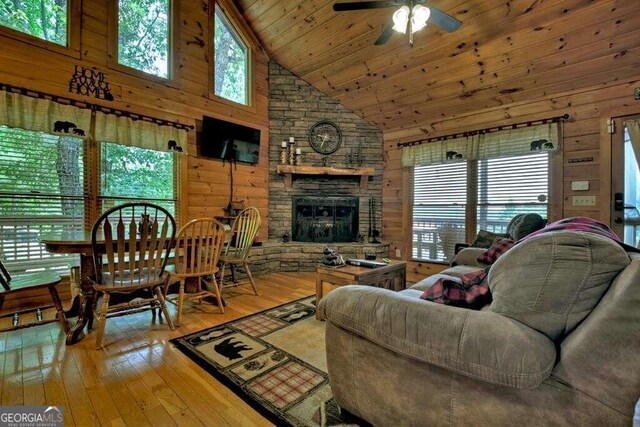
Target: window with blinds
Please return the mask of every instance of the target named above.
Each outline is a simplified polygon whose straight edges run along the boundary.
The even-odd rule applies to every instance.
[[[549,163],[548,152],[530,155],[496,158],[484,160],[422,166],[415,167],[413,181],[413,213],[412,258],[421,260],[450,262],[454,256],[455,244],[465,242],[465,231],[468,226],[465,219],[465,211],[477,219],[477,228],[498,233],[504,233],[510,220],[518,213],[537,213],[547,218],[549,182]]]
[[[465,241],[465,212],[467,201],[467,163],[450,163],[415,167],[414,171],[413,188],[414,201],[413,206],[413,220],[412,257],[416,259],[445,261],[453,257],[455,243]]]
[[[144,201],[156,204],[164,207],[175,216],[176,200],[174,188],[174,155],[170,153],[111,143],[100,143],[100,190],[98,198],[102,212],[112,207],[120,204],[135,201]]]
[[[549,187],[548,176],[548,153],[544,152],[539,154],[482,160],[478,161],[477,187],[478,191],[477,228],[498,233],[505,233],[508,223],[516,214],[525,213],[539,213],[543,218],[547,218],[547,203]]]
[[[86,194],[83,173],[83,140],[66,136],[55,136],[43,133],[0,126],[0,210],[0,256],[6,263],[8,269],[14,273],[51,269],[68,270],[69,264],[76,263],[75,255],[49,254],[39,242],[39,235],[50,232],[63,231],[83,231],[85,223],[84,207]]]

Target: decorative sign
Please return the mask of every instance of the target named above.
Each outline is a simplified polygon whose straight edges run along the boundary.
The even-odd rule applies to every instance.
[[[109,101],[113,101],[114,97],[110,90],[110,86],[108,82],[105,81],[105,74],[92,68],[75,66],[74,73],[69,82],[69,92],[85,96],[92,96],[99,99],[103,99]]]

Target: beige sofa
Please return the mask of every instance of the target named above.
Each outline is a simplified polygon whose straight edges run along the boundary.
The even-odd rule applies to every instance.
[[[321,301],[320,314],[327,320],[326,340],[329,377],[336,402],[344,409],[376,425],[631,425],[635,405],[640,395],[640,254],[627,252],[610,240],[593,234],[564,231],[539,235],[519,244],[500,258],[491,269],[488,280],[494,298],[488,309],[477,311],[436,304],[419,299],[422,290],[432,282],[426,280],[402,292],[359,286],[347,286],[335,290]]]

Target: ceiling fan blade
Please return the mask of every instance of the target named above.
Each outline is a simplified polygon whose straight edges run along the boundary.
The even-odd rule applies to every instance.
[[[393,34],[393,23],[388,23],[385,27],[382,33],[379,37],[375,42],[374,45],[383,45],[387,43],[387,42]]]
[[[336,3],[332,6],[334,11],[348,11],[368,9],[373,9],[393,7],[403,4],[405,2],[397,0],[399,1],[372,1],[356,2]]]
[[[453,32],[457,30],[462,24],[462,22],[439,10],[433,7],[429,6],[430,12],[430,16],[428,21],[434,23],[449,32]]]

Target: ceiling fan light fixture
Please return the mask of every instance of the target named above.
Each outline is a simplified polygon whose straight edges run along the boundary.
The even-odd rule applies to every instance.
[[[407,25],[411,12],[408,6],[404,5],[396,11],[393,15],[393,20],[394,24],[393,29],[403,34],[406,34]]]
[[[412,32],[416,32],[426,27],[430,14],[430,8],[426,7],[419,4],[416,4],[413,8],[411,12],[412,26]]]

